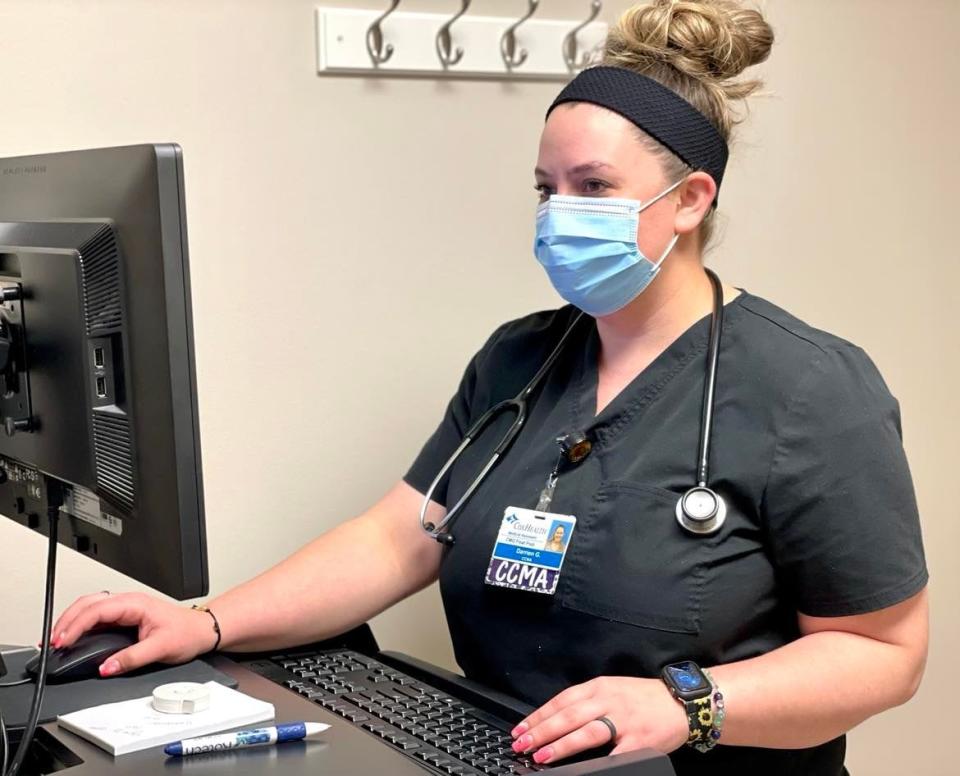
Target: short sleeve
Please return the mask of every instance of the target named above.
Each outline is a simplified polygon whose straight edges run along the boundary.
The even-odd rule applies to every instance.
[[[858,614],[885,608],[908,598],[926,585],[927,575],[915,495],[903,447],[898,405],[870,359],[859,349],[852,347],[822,352],[804,376],[779,428],[762,507],[774,558],[782,584],[800,612],[812,616],[838,616]]]
[[[449,402],[443,418],[403,478],[406,483],[424,495],[433,480],[460,443],[470,425],[477,391],[478,374],[482,373],[482,365],[488,353],[504,327],[498,328],[471,360],[465,370],[456,392]],[[446,506],[447,482],[445,477],[432,496],[433,500]]]

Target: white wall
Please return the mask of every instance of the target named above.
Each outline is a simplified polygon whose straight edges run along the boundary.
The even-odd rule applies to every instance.
[[[319,78],[314,72],[313,3],[302,0],[121,0],[0,0],[0,156],[149,141],[177,141],[184,146],[212,593],[223,591],[369,503],[401,475],[436,422],[468,357],[497,323],[556,302],[529,251],[534,198],[531,173],[543,113],[557,85]],[[867,348],[902,404],[906,445],[915,476],[932,576],[933,633],[928,681],[912,704],[865,724],[851,736],[850,768],[858,774],[948,774],[950,677],[960,641],[960,616],[949,602],[960,590],[954,552],[960,542],[957,505],[948,498],[957,432],[959,266],[955,244],[958,104],[960,4],[955,1],[772,0],[766,6],[779,38],[765,72],[772,97],[756,100],[724,185],[725,240],[709,260],[725,278]],[[30,642],[39,632],[44,541],[11,523],[0,520],[2,642]],[[381,644],[449,664],[452,659],[436,592],[430,590],[376,619]],[[83,591],[136,589],[132,582],[67,551],[59,563],[58,606]],[[550,0],[543,15],[573,19],[587,6],[579,0]],[[477,14],[511,14],[524,4],[511,0],[476,0]],[[380,7],[380,0],[330,0],[337,6]],[[429,10],[456,4],[405,0],[404,7]],[[629,1],[607,0],[604,16],[610,21]],[[265,412],[266,395],[283,395],[283,406]]]

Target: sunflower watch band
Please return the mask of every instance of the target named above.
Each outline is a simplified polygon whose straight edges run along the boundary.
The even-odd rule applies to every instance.
[[[710,694],[705,697],[690,701],[683,701],[684,709],[686,713],[689,727],[689,734],[686,744],[701,751],[706,751],[699,748],[710,741],[710,735],[713,725],[713,714]]]
[[[689,733],[686,744],[701,752],[706,752],[713,748],[719,739],[724,714],[723,697],[710,676],[691,660],[665,666],[661,672],[661,678],[675,698],[683,707],[688,723]],[[715,715],[713,701],[717,703]]]
[[[702,668],[703,673],[711,684],[712,700],[712,725],[706,741],[693,744],[694,748],[701,752],[708,751],[717,745],[721,736],[726,713],[724,697],[710,672]]]

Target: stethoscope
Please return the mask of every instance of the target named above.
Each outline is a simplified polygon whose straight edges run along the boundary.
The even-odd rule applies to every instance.
[[[455,539],[450,531],[456,518],[468,500],[506,452],[527,420],[528,401],[558,358],[573,331],[583,316],[580,312],[567,329],[544,363],[523,389],[514,397],[500,402],[489,409],[468,429],[460,443],[431,483],[424,497],[419,516],[421,528],[431,537],[448,546],[453,546]],[[709,333],[706,376],[702,405],[696,484],[679,498],[675,510],[676,519],[683,529],[694,535],[712,535],[720,529],[726,519],[726,506],[723,498],[708,486],[709,470],[709,452],[712,433],[717,373],[723,317],[723,294],[720,280],[714,272],[706,269],[713,291],[713,305]],[[465,450],[497,416],[508,411],[516,412],[516,417],[484,467],[455,504],[437,524],[426,521],[426,511],[436,489]],[[591,452],[591,442],[584,436],[567,435],[559,440],[562,452],[569,463],[577,464]]]

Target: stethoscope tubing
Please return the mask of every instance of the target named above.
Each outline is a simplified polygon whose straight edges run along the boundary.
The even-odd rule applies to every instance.
[[[451,525],[456,516],[485,478],[507,451],[527,420],[528,401],[560,355],[567,341],[584,314],[579,312],[564,333],[546,360],[526,385],[515,397],[501,401],[489,409],[469,428],[461,442],[431,483],[423,499],[419,516],[421,528],[433,538],[451,544],[453,539],[444,529]],[[426,521],[426,512],[435,490],[470,443],[501,413],[512,410],[516,412],[516,418],[484,467],[460,498],[437,525]]]
[[[701,436],[699,444],[696,481],[698,486],[706,488],[709,478],[709,457],[712,434],[715,398],[716,380],[723,323],[723,292],[721,283],[717,275],[710,268],[705,270],[712,284],[713,302],[708,347],[708,366],[702,402],[701,423]]]
[[[584,313],[579,312],[546,360],[526,385],[515,397],[501,401],[489,409],[469,428],[461,442],[430,484],[422,502],[419,517],[421,527],[429,536],[449,546],[453,545],[454,539],[450,531],[457,516],[469,499],[507,451],[527,420],[528,401],[556,361]],[[712,285],[713,301],[709,333],[706,376],[703,395],[695,486],[682,495],[677,502],[676,517],[681,526],[690,533],[704,535],[715,533],[725,521],[726,509],[723,499],[708,487],[710,445],[712,436],[717,375],[723,319],[723,289],[718,277],[711,269],[705,269]],[[465,450],[493,419],[505,411],[515,411],[517,416],[483,468],[456,503],[437,524],[426,521],[426,512],[436,489]],[[687,497],[696,492],[713,499],[714,509],[708,516],[696,516],[687,510]]]

